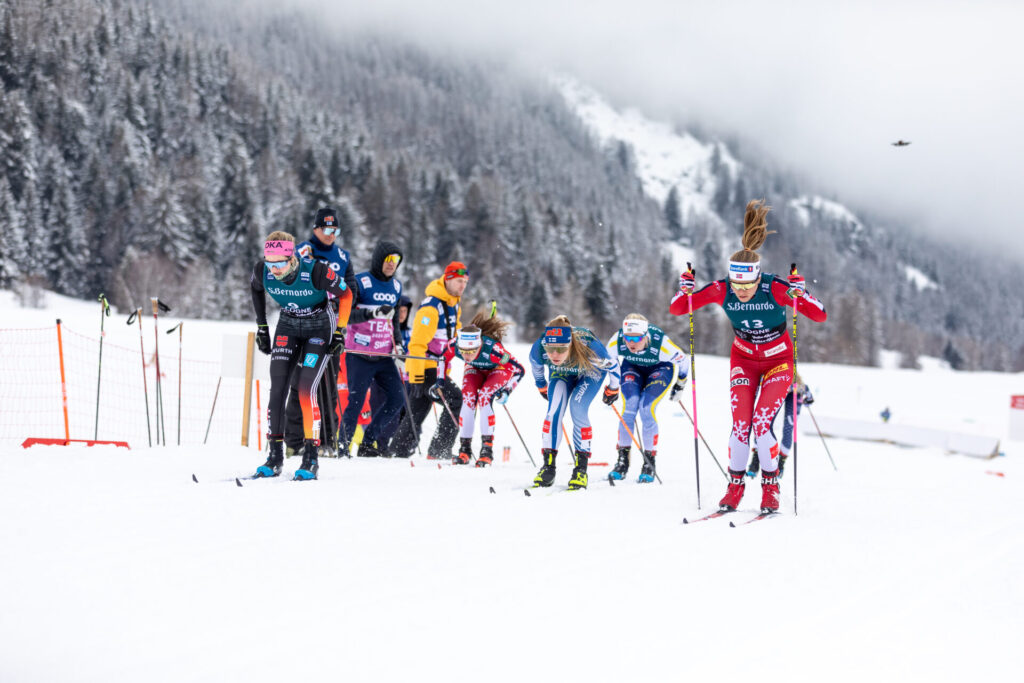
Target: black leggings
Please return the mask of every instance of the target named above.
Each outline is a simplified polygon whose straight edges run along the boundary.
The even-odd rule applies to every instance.
[[[321,419],[317,390],[329,358],[328,347],[332,332],[332,320],[325,314],[311,318],[295,318],[282,314],[273,334],[270,367],[271,386],[268,404],[268,436],[281,436],[284,432],[284,409],[293,367],[298,366],[297,391],[302,414],[304,439],[313,440],[319,444]]]

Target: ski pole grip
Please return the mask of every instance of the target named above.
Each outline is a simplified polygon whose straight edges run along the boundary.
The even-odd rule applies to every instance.
[[[791,264],[791,274],[797,274],[797,266],[795,262]]]
[[[139,309],[136,309],[136,311],[133,311],[128,317],[126,324],[130,326],[134,321],[137,315],[138,315]]]
[[[151,300],[152,311],[154,315],[154,316],[158,315],[158,300],[156,297],[152,297]]]

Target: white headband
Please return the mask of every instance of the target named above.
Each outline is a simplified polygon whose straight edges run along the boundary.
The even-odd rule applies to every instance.
[[[457,346],[462,349],[473,349],[480,348],[482,344],[481,332],[479,330],[471,332],[467,332],[460,330],[458,333]]]
[[[649,325],[647,321],[638,319],[625,319],[622,326],[622,331],[624,335],[637,336],[646,334],[648,331]]]
[[[729,261],[729,280],[734,282],[743,283],[747,283],[755,281],[760,275],[760,261],[751,263],[745,262]]]

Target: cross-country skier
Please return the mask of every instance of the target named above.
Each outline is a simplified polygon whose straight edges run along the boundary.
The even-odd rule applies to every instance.
[[[282,231],[275,231],[268,236],[264,244],[264,259],[256,263],[252,273],[250,285],[258,328],[256,339],[260,351],[271,356],[270,368],[271,386],[268,404],[268,460],[256,472],[256,477],[270,477],[279,475],[283,462],[283,434],[284,404],[293,367],[300,366],[298,382],[299,397],[303,418],[303,459],[294,479],[315,479],[318,468],[317,458],[320,433],[320,420],[317,389],[329,356],[343,345],[342,329],[348,320],[353,295],[335,271],[321,261],[296,257],[294,236]],[[266,293],[281,306],[272,348],[266,314]],[[328,304],[328,293],[340,301],[337,315]]]
[[[684,389],[687,378],[689,356],[670,340],[661,328],[650,324],[644,316],[638,313],[630,313],[624,320],[621,328],[612,336],[607,345],[609,355],[620,363],[622,396],[624,400],[622,415],[624,424],[620,423],[617,443],[618,461],[609,478],[619,480],[624,479],[629,468],[632,439],[627,428],[632,429],[639,411],[642,424],[643,465],[638,481],[642,483],[653,482],[655,477],[655,459],[658,440],[658,424],[654,411],[661,399],[671,391],[670,402]]]
[[[731,389],[732,431],[729,442],[729,487],[719,505],[722,510],[736,510],[744,493],[744,475],[748,458],[751,429],[762,459],[762,512],[774,512],[779,508],[778,449],[769,428],[792,383],[793,363],[793,346],[786,329],[786,308],[798,305],[799,312],[815,322],[825,322],[827,315],[822,303],[806,291],[804,278],[793,272],[786,281],[773,274],[761,272],[759,256],[756,251],[762,246],[768,234],[766,216],[770,208],[761,200],[752,200],[747,205],[744,218],[743,249],[730,257],[728,278],[714,281],[694,293],[694,273],[689,270],[680,276],[680,291],[671,299],[670,312],[676,315],[687,314],[690,296],[694,310],[713,303],[721,305],[733,326],[735,337],[732,347],[730,379]],[[760,384],[761,391],[755,405],[754,398]]]
[[[465,362],[462,387],[462,406],[459,418],[460,426],[460,450],[453,460],[453,464],[468,464],[473,457],[472,444],[476,414],[479,413],[481,447],[476,465],[481,468],[493,462],[493,444],[495,428],[495,416],[492,404],[504,404],[525,373],[525,369],[503,346],[501,342],[510,323],[487,313],[479,313],[471,320],[471,325],[463,327],[458,333],[456,343],[451,346],[447,360],[457,356]]]
[[[535,383],[541,395],[549,401],[542,432],[542,451],[544,463],[533,482],[534,487],[550,487],[556,475],[556,459],[560,435],[560,428],[567,406],[572,417],[573,427],[574,468],[569,481],[569,489],[587,488],[588,480],[587,468],[591,450],[592,430],[589,419],[589,406],[602,387],[606,375],[609,381],[604,391],[604,401],[614,401],[619,393],[620,374],[617,362],[609,356],[607,348],[586,328],[572,326],[568,316],[561,315],[548,322],[544,333],[532,346],[529,357]],[[550,370],[545,378],[545,366]]]
[[[345,357],[348,391],[348,402],[343,415],[343,435],[354,435],[361,408],[371,384],[375,384],[384,402],[374,413],[371,420],[364,430],[358,453],[362,457],[378,457],[386,444],[380,436],[398,416],[404,401],[404,390],[402,380],[393,358],[362,354],[390,354],[402,349],[401,334],[393,320],[402,292],[401,282],[394,276],[404,255],[396,244],[382,240],[374,247],[370,269],[356,275],[357,291],[345,338]]]
[[[300,258],[311,258],[324,262],[342,279],[350,291],[356,292],[356,282],[349,252],[336,243],[340,232],[336,210],[328,206],[319,209],[314,217],[312,233],[309,239],[297,245],[296,252]],[[335,410],[339,398],[333,378],[338,378],[344,384],[344,374],[339,372],[342,362],[332,356],[325,375],[329,381],[320,382],[320,398],[324,405],[321,414],[324,419],[324,439],[331,447],[335,447],[333,436],[327,434],[326,425],[333,423],[336,428],[341,410]],[[303,440],[303,423],[297,385],[298,371],[293,371],[286,408],[285,439],[288,455],[301,451]],[[331,411],[333,419],[329,419],[324,411]],[[333,299],[331,304],[337,312],[337,302]]]

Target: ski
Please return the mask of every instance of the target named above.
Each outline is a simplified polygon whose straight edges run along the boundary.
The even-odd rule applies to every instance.
[[[734,510],[718,510],[705,516],[691,521],[686,518],[683,519],[683,524],[692,524],[706,521],[724,516],[736,511]]]
[[[754,517],[750,518],[743,522],[738,525],[731,521],[730,523],[730,527],[735,528],[735,527],[744,525],[759,521],[771,517],[777,516],[780,514],[776,511],[772,512],[762,512]]]

